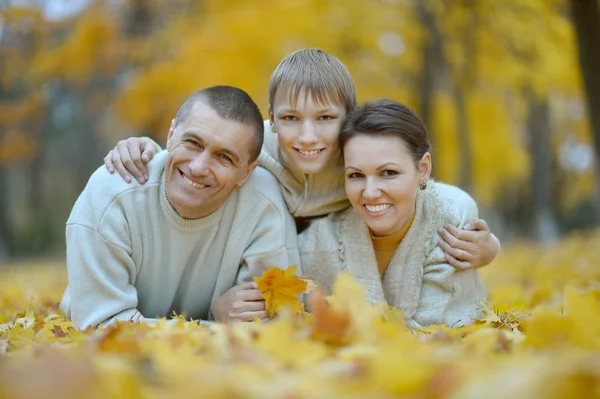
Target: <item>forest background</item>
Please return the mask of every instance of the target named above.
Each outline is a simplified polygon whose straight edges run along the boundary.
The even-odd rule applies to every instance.
[[[433,144],[434,178],[461,186],[479,202],[480,213],[503,242],[522,240],[550,243],[575,230],[592,229],[600,224],[600,17],[598,0],[356,0],[334,1],[312,0],[37,0],[0,0],[0,264],[24,257],[64,256],[64,228],[69,212],[87,180],[119,138],[148,135],[164,145],[169,123],[182,101],[194,90],[219,83],[241,87],[254,97],[266,118],[268,81],[272,71],[286,54],[301,48],[318,47],[342,59],[355,78],[359,101],[387,96],[413,107],[428,125]]]

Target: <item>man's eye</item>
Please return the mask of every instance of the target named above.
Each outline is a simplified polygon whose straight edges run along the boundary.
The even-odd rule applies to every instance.
[[[197,142],[191,139],[185,139],[184,142],[185,143],[196,147],[201,148],[201,145]]]
[[[283,117],[283,120],[288,121],[295,121],[299,119],[295,116],[289,115],[287,115]]]
[[[224,161],[228,163],[232,163],[232,159],[228,156],[224,154],[221,154],[219,157]]]

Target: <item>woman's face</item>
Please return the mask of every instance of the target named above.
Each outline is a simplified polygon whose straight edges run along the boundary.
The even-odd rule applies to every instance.
[[[420,184],[428,179],[431,169],[431,161],[430,154],[426,153],[416,166],[414,161],[404,142],[399,137],[389,136],[375,136],[357,135],[346,142],[344,149],[345,177],[345,186],[347,195],[352,205],[358,214],[371,230],[374,236],[387,236],[399,231],[411,217],[415,209],[416,196]]]
[[[346,116],[345,108],[341,105],[330,102],[322,103],[316,102],[312,95],[307,94],[305,90],[301,91],[295,103],[291,102],[289,93],[283,89],[275,95],[274,104],[270,106],[269,114],[272,125],[272,129],[278,136],[280,149],[285,155],[291,164],[299,173],[314,174],[322,171],[333,158],[337,156],[339,147],[338,140],[341,126]]]

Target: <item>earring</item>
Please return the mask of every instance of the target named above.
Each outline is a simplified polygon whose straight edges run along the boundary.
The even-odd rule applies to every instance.
[[[427,183],[424,182],[420,184],[419,187],[421,191],[425,190],[427,186]]]

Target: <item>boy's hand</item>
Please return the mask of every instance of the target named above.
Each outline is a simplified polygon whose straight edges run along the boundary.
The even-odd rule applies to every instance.
[[[216,320],[221,322],[242,321],[254,321],[255,318],[264,319],[268,318],[262,293],[258,290],[256,282],[248,282],[233,287],[220,297],[213,302],[211,309],[213,316]]]
[[[106,167],[111,174],[116,170],[127,183],[131,183],[131,178],[130,174],[133,175],[140,184],[144,184],[148,179],[148,171],[146,165],[152,158],[156,152],[160,151],[161,147],[157,143],[151,139],[146,137],[133,137],[118,142],[115,148],[110,151],[104,159],[104,163]]]
[[[440,247],[445,253],[445,258],[448,263],[458,269],[462,270],[484,266],[492,262],[499,252],[500,244],[497,238],[491,233],[487,224],[483,219],[472,219],[461,230],[451,225],[446,225],[438,230],[441,239],[438,243]]]

